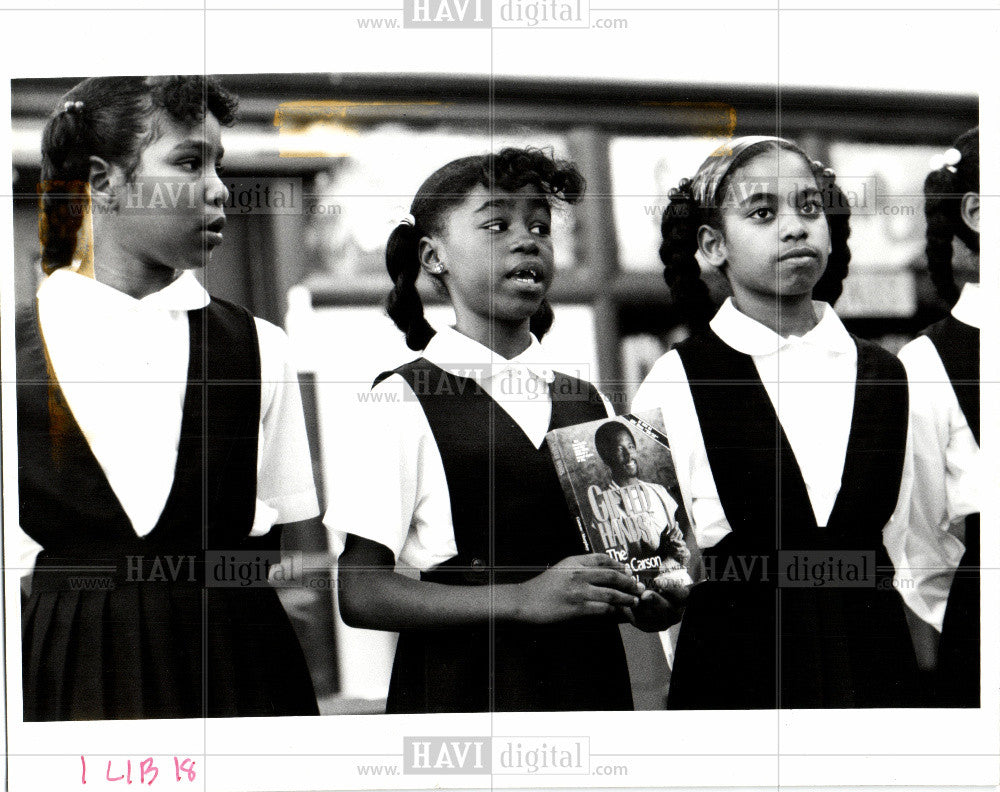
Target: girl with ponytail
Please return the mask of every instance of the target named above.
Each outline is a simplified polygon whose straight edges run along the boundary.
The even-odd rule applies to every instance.
[[[704,556],[707,579],[693,586],[677,636],[667,707],[683,709],[747,709],[902,706],[910,704],[915,665],[900,596],[893,590],[893,567],[885,546],[894,546],[905,524],[911,478],[907,436],[907,392],[902,368],[893,356],[847,332],[829,305],[838,298],[849,261],[849,205],[837,185],[834,172],[785,139],[746,136],[709,155],[693,178],[680,181],[663,216],[660,254],[672,299],[695,329],[691,337],[656,362],[634,398],[632,411],[662,408],[682,491],[689,500],[695,534]],[[731,286],[732,296],[715,312],[699,272],[702,266],[719,268]]]
[[[916,468],[912,528],[906,539],[917,585],[911,608],[919,620],[910,618],[922,663],[939,706],[978,707],[980,690],[979,583],[979,513],[980,509],[979,382],[980,331],[984,309],[979,292],[979,127],[964,132],[934,165],[925,180],[926,252],[930,276],[942,300],[953,307],[946,318],[930,327],[901,350],[899,356],[914,387],[911,402]]]
[[[43,130],[40,234],[45,277],[34,304],[17,322],[19,516],[27,558],[36,556],[22,619],[24,717],[25,721],[218,717],[319,714],[309,675],[296,635],[265,573],[249,588],[225,575],[251,558],[267,564],[275,559],[281,527],[319,515],[300,401],[283,331],[237,306],[210,296],[194,276],[222,240],[227,189],[217,173],[222,156],[221,127],[233,121],[237,101],[213,79],[200,76],[98,77],[80,82],[58,104]]]
[[[435,172],[423,183],[412,202],[410,215],[393,230],[387,243],[386,256],[387,271],[394,285],[387,299],[387,312],[405,336],[408,347],[414,350],[424,350],[434,333],[424,316],[422,303],[415,284],[422,269],[447,292],[447,270],[436,266],[426,267],[421,262],[421,239],[427,231],[441,235],[448,214],[457,206],[468,201],[468,193],[475,188],[513,192],[531,187],[538,188],[540,198],[574,204],[582,197],[586,182],[570,164],[551,159],[539,150],[510,148],[490,157],[472,156],[452,161]],[[543,295],[531,316],[527,330],[540,341],[552,325],[554,313]],[[531,233],[551,246],[547,221]],[[547,291],[552,278],[550,272],[542,283]]]
[[[622,618],[651,619],[649,598],[621,565],[602,554],[587,554],[566,505],[544,436],[548,430],[608,416],[611,409],[593,385],[549,368],[539,343],[553,318],[545,298],[555,273],[550,223],[552,202],[576,203],[585,184],[576,168],[539,150],[507,148],[495,154],[457,159],[434,172],[417,191],[408,217],[392,231],[385,255],[392,283],[387,311],[419,359],[378,377],[365,424],[366,443],[354,446],[336,480],[343,496],[334,498],[326,519],[337,543],[346,543],[338,563],[341,616],[352,626],[400,632],[388,695],[387,712],[444,712],[632,709],[630,685],[618,624]],[[446,292],[455,310],[456,325],[435,330],[426,321],[415,281],[430,277]],[[378,502],[350,497],[365,487],[374,469],[383,478]],[[399,573],[403,567],[419,571],[419,581]]]

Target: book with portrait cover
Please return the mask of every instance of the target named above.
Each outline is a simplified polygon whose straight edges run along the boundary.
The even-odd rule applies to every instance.
[[[644,585],[660,590],[680,586],[687,586],[700,577],[701,558],[683,502],[660,410],[607,418],[554,430],[547,434],[548,445],[571,512],[574,517],[588,552],[602,552],[625,564]]]

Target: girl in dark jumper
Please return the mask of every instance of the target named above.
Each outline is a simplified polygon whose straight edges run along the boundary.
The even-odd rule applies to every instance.
[[[907,391],[902,367],[888,352],[848,334],[826,301],[838,298],[849,260],[849,208],[830,171],[784,139],[740,137],[708,158],[692,180],[682,180],[663,216],[660,254],[673,299],[696,329],[690,338],[658,360],[634,398],[633,411],[662,407],[683,493],[691,499],[695,534],[704,555],[707,579],[693,588],[679,632],[667,706],[688,709],[746,709],[895,706],[907,703],[914,664],[901,602],[892,587],[893,567],[882,540],[893,543],[904,526],[909,480],[907,457]],[[700,277],[699,263],[722,270],[733,293],[712,319],[708,292]]]
[[[91,77],[68,92],[46,124],[43,141],[41,240],[45,278],[31,310],[18,317],[18,434],[20,521],[25,543],[38,553],[22,618],[24,720],[165,718],[318,714],[311,682],[295,633],[259,561],[277,548],[280,525],[314,518],[318,512],[299,397],[283,331],[229,303],[209,297],[193,275],[221,241],[227,190],[216,172],[222,158],[221,127],[232,122],[237,101],[210,78]],[[257,558],[258,577],[248,588],[226,571]]]
[[[586,554],[565,502],[544,438],[547,430],[608,416],[610,408],[592,385],[548,368],[538,342],[553,320],[545,297],[554,276],[550,202],[577,202],[585,185],[576,169],[537,150],[505,149],[494,155],[468,157],[450,162],[426,179],[412,202],[411,213],[390,235],[385,260],[393,285],[388,312],[420,358],[380,377],[375,390],[401,394],[390,402],[374,399],[365,423],[377,433],[351,464],[365,478],[375,465],[383,477],[379,502],[360,505],[347,495],[363,484],[348,473],[326,519],[332,529],[348,536],[339,564],[341,614],[349,625],[400,632],[387,703],[387,712],[611,710],[632,708],[628,674],[618,626],[624,612],[647,628],[662,627],[677,617],[669,604],[653,592],[644,592],[621,565],[602,554]],[[421,272],[444,288],[455,310],[456,326],[435,332],[426,320],[415,282]],[[398,573],[403,566],[420,570],[419,581]]]
[[[976,127],[960,136],[925,179],[926,251],[930,275],[943,301],[952,306],[950,314],[903,348],[899,355],[914,386],[911,408],[914,436],[916,479],[907,553],[917,585],[907,602],[921,622],[914,622],[914,635],[925,670],[934,671],[932,685],[937,691],[936,703],[942,706],[979,706],[980,649],[979,626],[979,541],[980,477],[979,370],[980,334],[983,312],[979,290],[979,131]]]

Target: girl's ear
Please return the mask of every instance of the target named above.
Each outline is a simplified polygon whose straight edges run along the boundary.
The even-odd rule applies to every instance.
[[[444,260],[440,241],[426,236],[421,238],[418,244],[418,256],[422,269],[429,274],[433,276],[441,276],[446,272],[447,268]]]
[[[968,227],[976,233],[980,233],[980,221],[979,217],[980,203],[980,198],[978,193],[974,192],[967,192],[963,197],[961,203],[960,211],[962,219]]]
[[[725,264],[728,254],[724,236],[721,231],[709,225],[703,225],[698,228],[697,237],[699,251],[703,260],[713,267],[720,268]]]
[[[90,156],[89,184],[92,200],[98,201],[107,206],[113,207],[118,198],[114,195],[120,179],[120,169],[99,156]]]

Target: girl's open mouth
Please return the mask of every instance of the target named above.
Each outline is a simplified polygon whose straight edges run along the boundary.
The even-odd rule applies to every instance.
[[[536,266],[530,266],[511,271],[506,277],[522,283],[541,283],[545,279],[541,268]]]

